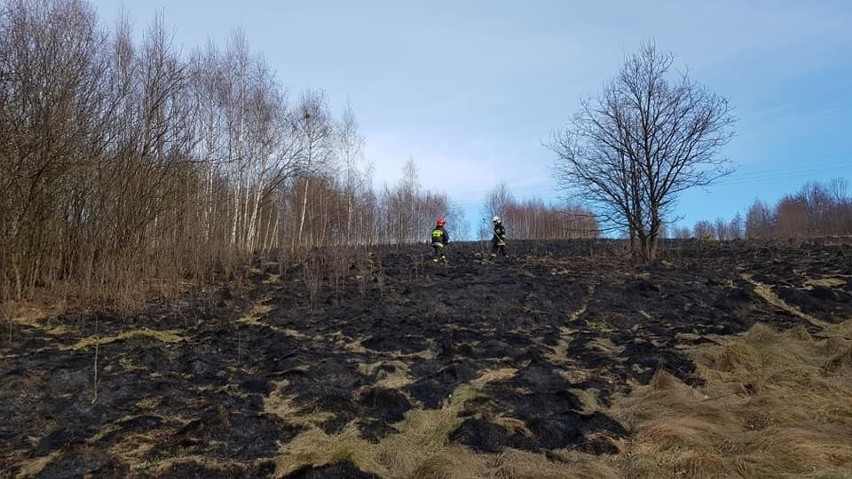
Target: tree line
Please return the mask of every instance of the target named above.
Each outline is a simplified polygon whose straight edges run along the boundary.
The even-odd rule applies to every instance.
[[[492,216],[498,216],[506,226],[510,238],[518,238],[538,240],[552,240],[586,238],[596,238],[600,236],[600,226],[595,216],[588,208],[572,204],[549,204],[539,198],[531,198],[523,200],[517,200],[504,182],[499,184],[487,194],[481,210],[483,219],[479,231],[479,238],[490,238],[491,232],[490,224]]]
[[[263,58],[252,53],[244,35],[236,30],[222,47],[212,42],[183,56],[158,17],[136,41],[127,18],[120,18],[113,29],[102,28],[91,5],[79,0],[5,0],[0,10],[0,120],[0,299],[24,298],[38,288],[72,284],[90,291],[138,290],[188,277],[206,280],[229,271],[250,254],[334,245],[364,245],[412,241],[437,216],[460,215],[447,196],[420,189],[412,160],[400,185],[376,193],[372,187],[372,170],[364,156],[364,142],[351,107],[335,118],[322,91],[308,90],[292,99]]]
[[[27,298],[40,288],[64,287],[69,295],[86,295],[89,300],[138,293],[188,279],[204,282],[232,274],[244,260],[256,254],[295,253],[303,249],[422,242],[437,217],[445,217],[459,232],[470,228],[461,208],[446,195],[422,188],[413,158],[404,164],[399,184],[373,188],[373,168],[365,156],[365,140],[350,106],[339,115],[332,114],[326,94],[310,89],[295,95],[284,88],[265,59],[252,51],[243,33],[236,29],[222,45],[212,41],[185,54],[175,45],[160,16],[136,38],[129,18],[121,17],[109,29],[100,24],[92,6],[83,0],[5,0],[0,3],[0,167],[0,301]],[[566,225],[564,212],[533,203],[513,206],[503,214],[517,219],[515,237],[556,236],[559,221]]]
[[[739,213],[731,220],[719,218],[712,222],[707,220],[698,221],[693,227],[676,227],[672,233],[674,238],[713,238],[719,240],[727,240],[744,238],[755,239],[802,239],[832,236],[852,236],[852,195],[849,194],[847,181],[842,178],[835,178],[827,183],[813,182],[807,183],[798,192],[784,195],[774,206],[757,199],[748,209],[744,217]]]

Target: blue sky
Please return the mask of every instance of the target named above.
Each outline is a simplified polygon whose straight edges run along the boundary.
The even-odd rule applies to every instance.
[[[430,190],[444,192],[468,211],[472,223],[487,192],[504,180],[517,198],[558,199],[559,193],[549,171],[555,156],[541,144],[577,110],[579,98],[596,95],[618,70],[625,56],[649,38],[676,55],[675,66],[732,102],[737,119],[736,136],[723,153],[733,161],[738,171],[708,189],[684,193],[675,211],[689,227],[701,219],[730,218],[758,199],[773,203],[784,194],[798,191],[805,182],[846,178],[852,189],[852,3],[844,0],[721,0],[702,2],[681,0],[519,1],[452,1],[244,0],[239,2],[212,0],[92,0],[102,22],[112,22],[123,7],[140,32],[159,11],[185,52],[212,40],[222,44],[235,26],[243,29],[252,48],[266,57],[283,86],[296,93],[308,87],[325,90],[336,113],[349,101],[367,140],[367,157],[374,163],[376,187],[398,182],[404,162],[412,156],[417,163],[422,184]]]

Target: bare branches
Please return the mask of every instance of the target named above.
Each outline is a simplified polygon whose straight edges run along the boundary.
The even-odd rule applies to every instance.
[[[569,203],[562,205],[546,204],[543,200],[534,198],[521,201],[516,200],[505,183],[501,183],[486,195],[482,210],[483,222],[480,227],[480,237],[484,239],[491,237],[491,216],[500,216],[512,238],[541,240],[585,238],[594,238],[599,236],[600,230],[596,216],[589,210],[576,204]]]
[[[731,140],[734,120],[727,101],[691,80],[687,73],[672,75],[673,54],[658,51],[654,43],[646,43],[636,53],[627,58],[620,71],[598,98],[582,101],[580,110],[568,125],[553,134],[547,146],[558,155],[553,176],[571,197],[592,205],[605,227],[622,228],[629,232],[634,252],[643,260],[653,259],[665,217],[681,192],[691,188],[709,185],[731,172],[728,160],[719,156],[721,148]]]
[[[852,198],[845,193],[844,179],[834,179],[826,185],[816,182],[805,184],[798,193],[784,195],[773,208],[760,201],[755,201],[748,210],[745,225],[746,235],[750,238],[775,238],[798,239],[828,236],[852,236]]]
[[[120,19],[111,35],[97,28],[94,12],[82,1],[6,0],[0,9],[0,155],[0,261],[0,299],[28,296],[35,287],[61,280],[100,290],[105,283],[125,284],[112,289],[139,290],[131,285],[152,278],[180,278],[189,275],[204,275],[249,252],[268,251],[283,244],[286,207],[282,194],[298,176],[306,179],[327,169],[338,145],[332,143],[335,128],[322,94],[309,93],[292,109],[266,61],[251,54],[244,36],[237,30],[223,49],[211,44],[186,59],[175,49],[160,17],[146,30],[141,42],[135,42],[127,19]]]
[[[846,193],[845,180],[838,177],[825,184],[817,182],[808,182],[797,193],[784,195],[774,206],[757,199],[748,208],[744,219],[738,212],[729,222],[719,217],[712,223],[706,220],[699,221],[694,225],[692,236],[698,238],[712,237],[718,240],[728,240],[740,238],[761,239],[791,239],[796,240],[834,236],[847,237],[852,235],[852,198]],[[679,228],[674,233],[677,238],[690,238],[689,228]]]

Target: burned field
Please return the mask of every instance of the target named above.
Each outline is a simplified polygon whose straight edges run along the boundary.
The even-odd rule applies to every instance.
[[[852,318],[852,248],[848,245],[777,245],[737,242],[718,245],[685,242],[666,246],[665,260],[648,268],[629,265],[618,242],[515,243],[509,261],[483,262],[480,244],[452,244],[448,265],[432,264],[424,247],[378,250],[334,257],[320,254],[298,263],[259,262],[243,279],[179,301],[151,304],[143,311],[126,316],[74,314],[9,323],[0,346],[0,476],[60,478],[92,474],[98,477],[430,477],[429,448],[438,443],[475,455],[506,457],[507,451],[527,451],[558,463],[564,450],[617,458],[634,431],[606,409],[663,370],[687,385],[702,386],[691,353],[704,344],[719,344],[761,322],[777,330],[800,330],[818,338],[823,328]],[[389,453],[395,448],[422,448],[421,464],[395,464]],[[335,452],[309,450],[309,444],[336,444]]]

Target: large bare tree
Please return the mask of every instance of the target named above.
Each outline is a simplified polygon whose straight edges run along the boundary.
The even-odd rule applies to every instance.
[[[568,125],[554,133],[547,145],[559,156],[554,169],[555,180],[569,195],[593,206],[604,227],[628,232],[631,249],[637,259],[647,262],[655,258],[665,216],[669,214],[680,193],[691,188],[706,186],[731,173],[730,161],[720,155],[720,150],[732,137],[734,120],[727,100],[692,80],[688,74],[674,72],[672,53],[659,51],[654,43],[648,42],[627,58],[618,74],[604,88],[599,97],[582,101],[580,109]]]

